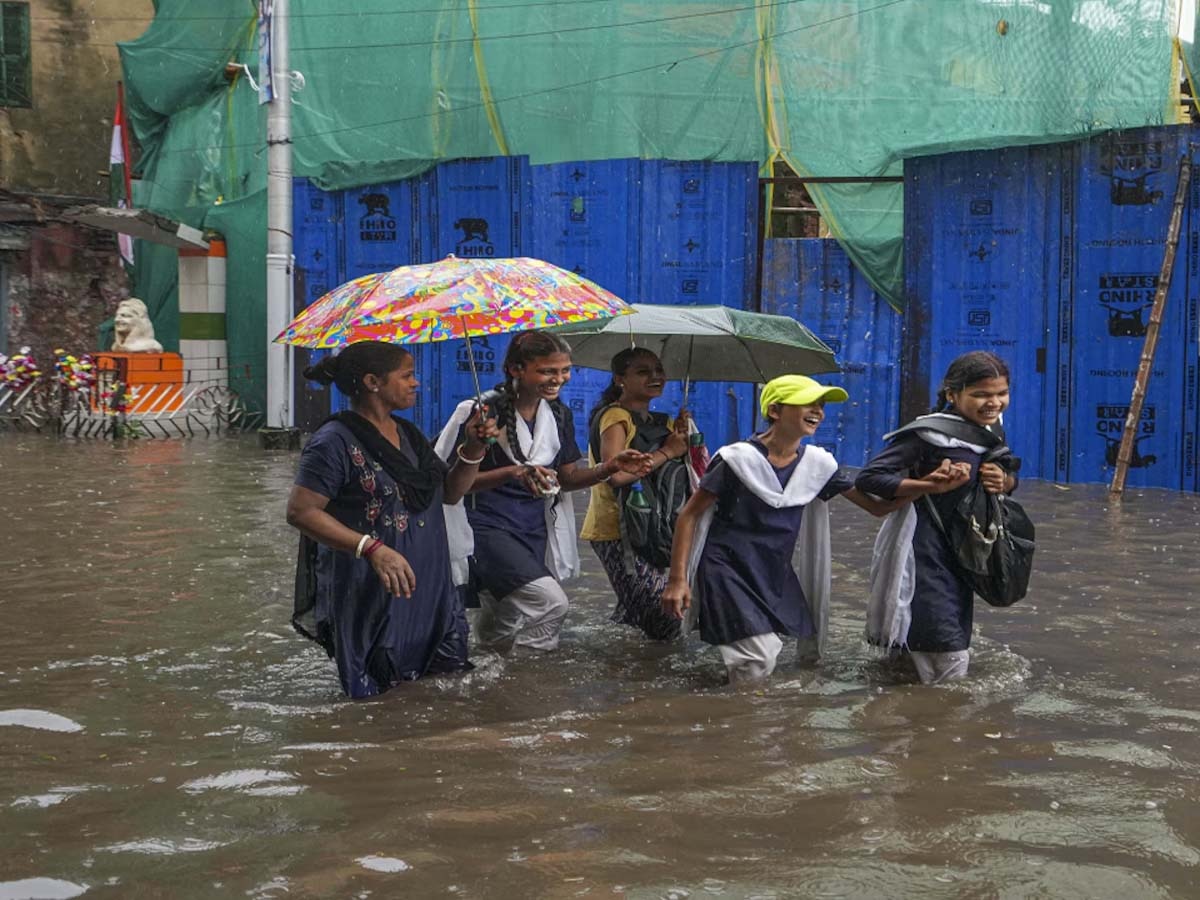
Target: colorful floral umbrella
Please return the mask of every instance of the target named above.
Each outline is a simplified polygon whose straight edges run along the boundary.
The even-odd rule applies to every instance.
[[[632,311],[624,301],[589,280],[541,260],[527,258],[461,259],[451,256],[437,263],[401,267],[389,272],[365,276],[338,287],[302,311],[275,341],[315,349],[333,349],[362,340],[376,340],[401,344],[418,344],[570,324],[622,315]]]
[[[462,259],[450,256],[440,262],[400,267],[389,272],[365,276],[347,283],[326,294],[300,313],[274,341],[315,349],[335,349],[358,341],[375,340],[400,344],[420,344],[452,339],[468,339],[473,336],[494,335],[614,317],[633,311],[624,301],[587,279],[539,259],[526,258]],[[469,355],[473,375],[473,354]]]

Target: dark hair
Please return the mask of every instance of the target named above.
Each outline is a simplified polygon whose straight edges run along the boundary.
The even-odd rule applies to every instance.
[[[971,385],[990,378],[999,378],[1010,379],[1009,367],[999,356],[987,351],[972,351],[959,356],[948,367],[937,395],[937,404],[932,411],[941,412],[951,407],[947,394],[951,392],[959,392]]]
[[[632,347],[621,350],[614,355],[610,363],[610,368],[613,378],[603,391],[597,402],[588,415],[589,424],[601,410],[619,400],[623,390],[616,382],[616,377],[625,375],[636,359],[647,356],[658,359],[657,354],[645,347]]]
[[[403,365],[412,355],[399,345],[376,341],[361,341],[349,345],[336,354],[327,355],[315,364],[302,371],[305,378],[326,385],[333,384],[344,394],[353,399],[359,399],[363,389],[363,379],[368,373],[383,378]]]
[[[516,417],[515,404],[517,392],[509,369],[519,366],[524,366],[536,359],[559,353],[571,354],[570,345],[562,338],[546,332],[536,330],[518,333],[510,343],[502,364],[505,379],[495,387],[496,397],[489,403],[496,418],[498,427],[506,431],[509,441],[510,451],[523,463],[516,432]]]
[[[520,366],[524,366],[538,358],[560,353],[570,355],[571,349],[569,345],[563,338],[547,332],[534,330],[517,334],[510,343],[502,365],[505,379],[497,388],[498,391],[507,392],[515,397],[515,391],[511,385],[512,375],[510,369]]]

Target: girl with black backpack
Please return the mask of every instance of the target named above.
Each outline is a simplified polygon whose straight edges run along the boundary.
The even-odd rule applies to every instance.
[[[635,450],[627,450],[598,466],[581,466],[571,411],[558,396],[571,377],[570,346],[561,338],[544,331],[527,331],[514,336],[503,363],[506,380],[483,398],[495,420],[500,436],[479,457],[462,460],[479,468],[479,475],[461,506],[449,507],[446,515],[454,582],[472,587],[482,609],[475,632],[480,646],[503,653],[515,646],[547,651],[556,649],[569,603],[560,581],[580,574],[571,494],[622,472],[638,476],[649,470],[649,458]],[[448,460],[461,453],[462,432],[478,404],[474,398],[460,404],[437,440],[436,451]]]
[[[913,499],[912,503],[889,516],[877,538],[871,573],[871,596],[868,607],[867,639],[883,651],[908,650],[923,684],[960,679],[967,674],[973,622],[973,595],[978,591],[963,561],[975,535],[995,543],[996,535],[979,535],[980,521],[959,522],[977,484],[980,496],[1010,494],[1017,487],[1016,462],[1004,445],[1001,416],[1009,404],[1009,369],[1003,360],[988,351],[974,351],[954,359],[944,376],[935,411],[886,436],[890,445],[863,468],[854,483],[860,491],[888,499]],[[947,532],[958,524],[966,526],[953,540]]]
[[[650,412],[650,402],[661,396],[667,379],[658,355],[644,348],[630,348],[616,353],[611,362],[612,380],[589,415],[589,464],[604,465],[623,451],[631,448],[651,455],[653,470],[641,479],[621,472],[594,486],[580,538],[589,541],[605,569],[617,599],[611,621],[639,628],[649,639],[667,641],[679,637],[680,621],[662,611],[661,594],[666,584],[674,519],[690,494],[685,460],[689,447],[687,412],[681,411],[673,421],[664,413]],[[630,527],[624,517],[651,519],[652,528]],[[631,505],[630,492],[641,493]]]

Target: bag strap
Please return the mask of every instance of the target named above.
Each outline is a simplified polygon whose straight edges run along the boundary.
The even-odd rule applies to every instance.
[[[1002,437],[974,423],[955,417],[932,414],[918,418],[885,436],[885,440],[889,440],[901,434],[923,430],[929,430],[992,450],[1004,446],[1004,441]]]

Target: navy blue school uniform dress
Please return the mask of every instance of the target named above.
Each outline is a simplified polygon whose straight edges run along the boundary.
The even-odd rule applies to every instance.
[[[791,564],[805,508],[801,506],[776,509],[767,504],[745,486],[717,452],[699,487],[717,496],[716,507],[697,572],[698,619],[702,641],[714,645],[728,644],[757,635],[773,633],[801,638],[816,634],[799,580]],[[850,477],[839,469],[834,473],[819,494],[820,500],[829,500],[854,486]],[[781,489],[785,488],[796,469],[807,447],[801,445],[796,459],[782,468],[773,466]],[[769,450],[755,437],[748,442],[766,457]]]
[[[470,668],[467,645],[468,628],[461,600],[452,582],[440,482],[428,507],[419,512],[407,508],[394,479],[344,424],[329,420],[313,436],[303,450],[295,484],[331,499],[325,510],[350,529],[372,535],[404,556],[415,573],[416,589],[410,598],[391,596],[367,559],[317,544],[315,556],[315,606],[295,620],[298,630],[322,644],[336,661],[343,690],[353,699],[375,695],[402,681]],[[404,430],[400,453],[415,466],[417,457],[408,440],[423,439],[414,428]]]
[[[521,482],[510,480],[491,490],[468,494],[464,501],[475,544],[472,571],[472,585],[476,590],[488,592],[499,601],[521,587],[539,579],[553,576],[545,563],[548,538],[544,498],[531,494]],[[564,414],[559,413],[557,419],[560,448],[554,460],[546,468],[557,470],[560,466],[577,462],[582,456],[576,442],[573,419],[569,411]],[[503,448],[492,443],[479,469],[480,474],[514,465]],[[534,423],[530,420],[527,424],[532,432]],[[510,445],[514,443],[510,433]]]
[[[973,593],[945,537],[933,521],[924,499],[914,502],[917,520],[913,541],[916,576],[907,646],[909,650],[934,653],[961,651],[969,648],[973,624]],[[950,493],[928,496],[944,519],[949,519],[955,506],[977,480],[981,455],[964,448],[940,448],[924,441],[916,433],[901,433],[859,472],[855,484],[858,490],[892,500],[904,478],[921,478],[938,468],[943,459],[968,463],[971,468],[971,480]]]

